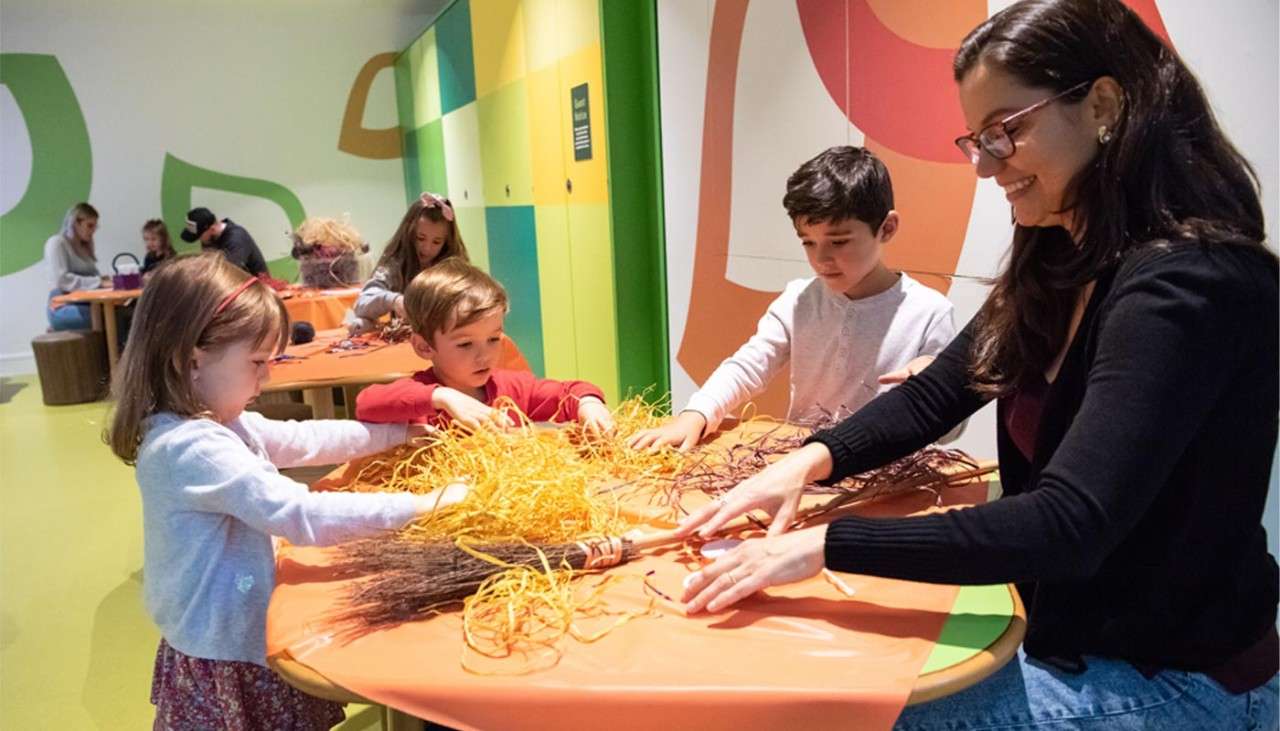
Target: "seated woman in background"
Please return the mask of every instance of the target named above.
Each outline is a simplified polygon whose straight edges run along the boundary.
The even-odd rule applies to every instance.
[[[90,329],[90,305],[81,303],[56,306],[52,304],[52,297],[75,291],[99,289],[106,283],[98,270],[94,246],[94,236],[99,220],[99,213],[88,202],[80,202],[69,209],[60,230],[46,241],[43,258],[50,273],[51,289],[47,317],[52,330]]]
[[[145,275],[150,272],[161,263],[176,256],[176,252],[172,245],[169,233],[165,224],[161,219],[154,218],[146,221],[141,230],[146,252],[141,272]]]

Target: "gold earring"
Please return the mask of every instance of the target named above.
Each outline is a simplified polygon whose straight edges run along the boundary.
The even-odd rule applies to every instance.
[[[1109,143],[1113,137],[1113,135],[1108,129],[1106,125],[1099,126],[1097,135],[1098,141],[1101,145],[1105,145]]]

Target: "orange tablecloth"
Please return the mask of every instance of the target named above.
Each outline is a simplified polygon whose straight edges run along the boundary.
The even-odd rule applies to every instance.
[[[143,289],[118,290],[106,288],[93,290],[80,290],[56,296],[52,299],[52,305],[59,306],[74,303],[96,303],[109,302],[120,303],[138,297],[142,294]]]
[[[316,330],[326,330],[342,327],[345,312],[351,308],[360,292],[360,287],[350,288],[316,290],[296,289],[292,288],[281,293],[291,322],[304,321],[310,322]]]
[[[660,599],[657,616],[635,619],[592,644],[562,639],[563,656],[557,666],[525,675],[475,675],[461,668],[461,620],[456,612],[351,639],[338,637],[323,618],[339,606],[347,583],[328,572],[325,549],[285,547],[278,554],[276,584],[267,619],[267,655],[285,652],[349,691],[420,717],[457,728],[529,730],[606,727],[611,731],[660,728],[733,729],[888,729],[897,718],[951,608],[958,588],[860,576],[842,577],[857,593],[849,598],[821,579],[767,591],[722,614],[685,617],[678,605]],[[689,569],[673,549],[612,570],[636,578],[653,571],[650,582],[669,597],[678,597]],[[914,494],[860,508],[861,515],[899,515],[929,508],[930,496]],[[641,610],[648,602],[637,578],[616,584],[608,593],[612,607]],[[948,504],[969,504],[985,500],[986,482],[945,492]],[[487,665],[497,672],[523,669],[520,659]]]
[[[327,384],[388,382],[426,368],[430,365],[414,353],[410,344],[406,342],[389,345],[376,345],[366,349],[334,353],[326,352],[331,345],[347,337],[346,329],[340,328],[317,333],[317,338],[310,343],[288,347],[284,353],[299,360],[288,359],[271,364],[269,382],[262,388],[265,392],[318,386]],[[529,366],[512,340],[504,335],[504,353],[499,368],[529,370]]]

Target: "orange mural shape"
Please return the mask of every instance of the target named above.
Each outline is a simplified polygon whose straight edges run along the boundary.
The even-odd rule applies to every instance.
[[[922,282],[946,293],[962,248],[977,179],[950,142],[964,127],[950,72],[953,49],[928,47],[901,37],[874,12],[867,0],[798,0],[797,8],[814,67],[835,104],[866,136],[865,146],[883,158],[894,182],[896,207],[903,219],[903,229],[887,249],[886,262],[893,268],[917,272]],[[756,322],[776,294],[744,287],[727,279],[732,191],[734,105],[739,61],[748,0],[720,0],[712,19],[705,104],[698,215],[692,287],[685,330],[676,359],[699,384],[754,331]],[[985,14],[987,5],[979,0],[965,0],[947,13],[928,16],[929,38],[953,37],[955,45]],[[780,373],[756,403],[764,414],[786,414],[789,373]],[[920,27],[902,31],[914,37],[922,34]],[[910,16],[887,15],[894,23]]]
[[[402,156],[400,127],[396,126],[379,129],[371,129],[363,126],[363,119],[371,87],[379,72],[394,65],[397,53],[389,52],[376,55],[369,59],[359,71],[349,94],[343,117],[338,144],[338,149],[349,154],[370,159],[396,159]]]

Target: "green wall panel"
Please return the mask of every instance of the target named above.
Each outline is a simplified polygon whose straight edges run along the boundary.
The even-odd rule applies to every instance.
[[[603,390],[611,403],[616,403],[622,394],[618,372],[618,347],[619,339],[614,290],[614,268],[610,234],[610,213],[608,204],[571,204],[567,206],[573,283],[573,303],[579,376],[596,384]]]
[[[544,358],[547,377],[565,380],[579,377],[574,310],[574,286],[568,224],[568,212],[564,205],[541,205],[535,207],[535,222],[542,321]]]
[[[513,205],[528,206],[533,204],[532,169],[529,145],[529,119],[525,82],[520,79],[477,101],[481,158],[486,205]]]
[[[440,16],[435,25],[439,80],[442,114],[446,114],[475,100],[476,96],[471,30],[471,8],[469,0],[460,0],[451,6]]]
[[[467,248],[470,260],[474,265],[486,271],[490,271],[489,262],[489,251],[487,225],[485,209],[481,207],[466,207],[454,206],[456,220]]]
[[[446,155],[443,137],[443,120],[437,119],[415,130],[416,146],[416,166],[419,173],[420,190],[446,194],[448,189]]]
[[[535,219],[533,206],[514,206],[510,207],[486,207],[485,212],[489,250],[489,272],[505,286],[510,299],[511,311],[506,320],[506,332],[515,340],[535,374],[542,376],[546,373],[543,345],[540,287],[539,285]]]

